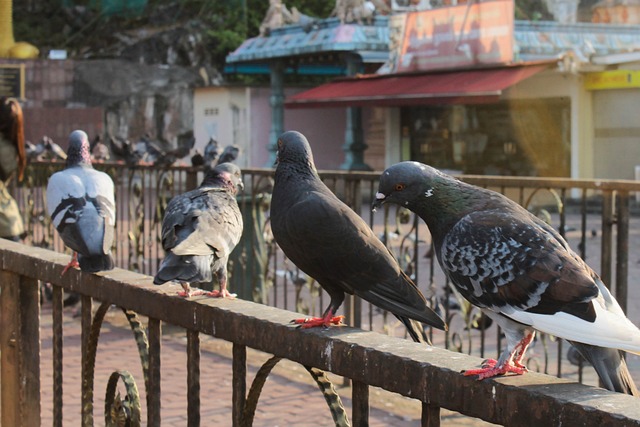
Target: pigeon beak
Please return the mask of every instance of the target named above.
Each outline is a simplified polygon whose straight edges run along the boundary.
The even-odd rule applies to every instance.
[[[377,192],[375,196],[375,200],[372,205],[372,212],[376,212],[377,208],[381,207],[386,201],[386,195],[380,192]]]
[[[244,191],[244,183],[241,181],[240,181],[237,186],[241,193],[242,192]]]

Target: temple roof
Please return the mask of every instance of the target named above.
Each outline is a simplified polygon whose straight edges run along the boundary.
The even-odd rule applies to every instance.
[[[364,64],[383,64],[388,60],[389,20],[388,16],[378,16],[369,24],[341,24],[337,18],[313,20],[305,24],[295,24],[273,29],[268,36],[260,36],[248,39],[226,58],[225,72],[254,73],[269,73],[269,63],[276,59],[287,59],[287,72],[306,74],[344,75],[347,71],[341,54],[352,53],[360,56]],[[587,23],[563,24],[551,21],[514,21],[514,63],[557,58],[571,50],[581,62],[588,62],[593,56],[606,56],[640,52],[640,26]]]

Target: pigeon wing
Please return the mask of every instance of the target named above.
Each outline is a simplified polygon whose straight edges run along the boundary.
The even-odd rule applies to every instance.
[[[414,317],[419,313],[424,317],[425,299],[416,287],[400,269],[395,259],[360,216],[334,196],[320,191],[311,191],[300,201],[287,207],[286,212],[281,212],[279,221],[286,230],[287,238],[278,242],[290,259],[306,273],[317,280],[326,290],[335,289],[358,295],[381,308],[392,311],[399,315]]]
[[[598,295],[598,289],[592,277],[592,272],[567,246],[566,242],[547,225],[526,215],[519,215],[499,209],[474,212],[461,219],[446,235],[439,254],[444,269],[463,296],[475,304],[508,315],[516,311],[525,311],[542,314],[552,314],[563,311],[591,321],[595,315],[590,301]]]
[[[173,198],[168,205],[163,222],[162,239],[164,249],[178,255],[209,255],[214,254],[220,258],[228,256],[238,242],[242,233],[242,218],[235,199],[221,188],[200,188]]]

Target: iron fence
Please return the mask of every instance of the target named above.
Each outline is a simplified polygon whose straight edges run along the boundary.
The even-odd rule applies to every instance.
[[[122,310],[129,321],[140,356],[143,378],[134,378],[128,366],[116,366],[106,385],[104,416],[106,426],[141,426],[145,418],[148,426],[161,426],[162,397],[173,399],[170,394],[162,395],[161,380],[162,327],[169,324],[186,330],[186,420],[189,427],[200,426],[200,336],[205,334],[233,343],[231,397],[215,395],[215,399],[231,398],[233,427],[252,426],[262,387],[272,368],[283,358],[303,365],[318,385],[329,407],[335,426],[369,426],[369,390],[375,386],[422,402],[422,426],[439,427],[441,407],[490,422],[510,426],[569,425],[596,426],[640,426],[640,409],[637,398],[535,373],[520,376],[480,381],[465,376],[459,371],[480,364],[479,358],[351,327],[303,330],[291,325],[292,312],[239,299],[184,299],[175,296],[175,285],[154,286],[150,276],[119,269],[104,273],[88,274],[74,269],[60,276],[68,258],[56,252],[0,239],[0,374],[2,379],[0,395],[2,425],[33,427],[41,425],[41,370],[39,281],[49,282],[53,289],[52,313],[53,323],[52,367],[53,385],[53,427],[63,425],[63,374],[81,379],[81,426],[94,426],[94,377],[100,332],[106,311],[115,306]],[[63,291],[81,294],[82,366],[63,365]],[[350,416],[345,410],[338,393],[326,376],[325,370],[352,380],[352,410]],[[257,372],[250,385],[247,373],[247,347],[274,355]],[[147,402],[140,401],[139,387],[144,387]],[[318,414],[309,414],[310,420],[318,424]],[[146,326],[140,315],[147,318]]]
[[[460,176],[465,181],[502,192],[543,218],[560,231],[574,248],[602,277],[635,324],[640,323],[640,306],[628,303],[630,293],[635,296],[640,294],[637,287],[629,287],[630,268],[635,272],[640,255],[640,240],[637,233],[640,227],[635,196],[640,193],[640,183],[631,181],[582,180],[510,177]],[[417,216],[402,208],[390,207],[374,215],[369,204],[376,192],[378,173],[322,171],[321,176],[331,189],[366,220],[397,257],[404,270],[413,278],[435,309],[445,317],[450,326],[447,332],[429,331],[436,346],[481,357],[495,357],[500,354],[503,336],[499,328],[455,293],[435,261],[428,229]],[[246,191],[238,198],[245,225],[242,240],[232,255],[230,266],[230,289],[244,299],[310,315],[320,315],[328,302],[328,297],[315,282],[290,263],[278,248],[269,229],[269,210],[273,171],[269,169],[248,169],[243,171]],[[163,256],[160,240],[161,221],[168,201],[175,195],[196,187],[202,178],[202,171],[187,167],[154,168],[145,166],[130,167],[120,164],[97,164],[96,168],[109,172],[116,184],[117,216],[115,254],[117,267],[148,275],[154,275]],[[24,214],[28,230],[27,244],[62,252],[66,249],[54,231],[45,210],[45,189],[48,175],[63,167],[61,163],[40,162],[30,165],[25,182],[14,187],[13,191]],[[597,380],[591,369],[583,370],[583,362],[567,343],[541,333],[528,352],[527,366],[532,370],[594,384]],[[343,308],[349,325],[396,336],[405,336],[404,327],[392,316],[357,298],[346,298]],[[640,381],[640,360],[634,355],[628,361],[632,374]]]

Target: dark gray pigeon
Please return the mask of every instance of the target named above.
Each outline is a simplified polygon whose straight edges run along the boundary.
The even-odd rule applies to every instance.
[[[555,229],[516,203],[496,192],[464,183],[429,166],[416,162],[402,162],[388,168],[381,176],[374,208],[385,203],[394,203],[414,211],[425,221],[432,235],[436,254],[442,269],[461,294],[501,326],[507,338],[507,347],[497,361],[489,359],[481,369],[466,371],[466,375],[477,375],[481,379],[509,373],[523,374],[527,369],[521,364],[526,350],[537,330],[566,339],[594,366],[604,386],[610,390],[635,395],[639,394],[619,350],[640,354],[640,330],[628,319],[596,273],[574,252]]]
[[[205,295],[215,297],[235,297],[227,291],[227,265],[229,256],[239,241],[243,230],[243,221],[235,196],[243,187],[240,167],[230,163],[224,163],[217,166],[206,175],[201,185],[196,189],[175,197],[169,202],[163,219],[162,230],[162,244],[166,254],[154,279],[154,284],[160,285],[168,281],[180,282],[184,290],[178,295],[185,296]],[[190,284],[197,284],[212,291],[214,277],[220,285],[220,291],[207,292],[203,291],[191,291]]]
[[[393,255],[375,235],[363,219],[333,194],[320,179],[314,164],[310,146],[303,134],[293,131],[282,134],[278,140],[277,165],[271,207],[270,221],[275,240],[290,260],[305,273],[315,279],[330,296],[330,302],[321,318],[294,320],[303,327],[326,326],[339,323],[343,316],[334,317],[345,297],[345,293],[354,294],[395,315],[403,322],[414,340],[424,342],[422,327],[418,330],[410,319],[426,323],[440,329],[445,329],[445,322],[426,305],[426,300],[412,281],[402,270]]]
[[[55,173],[49,178],[46,194],[47,198],[47,210],[55,227],[66,246],[73,250],[73,259],[63,271],[63,275],[69,268],[79,266],[82,271],[95,272],[114,269],[114,262],[110,252],[114,239],[114,231],[116,214],[115,209],[114,184],[110,176],[103,172],[95,170],[91,163],[87,133],[76,129],[70,135],[65,169]]]

